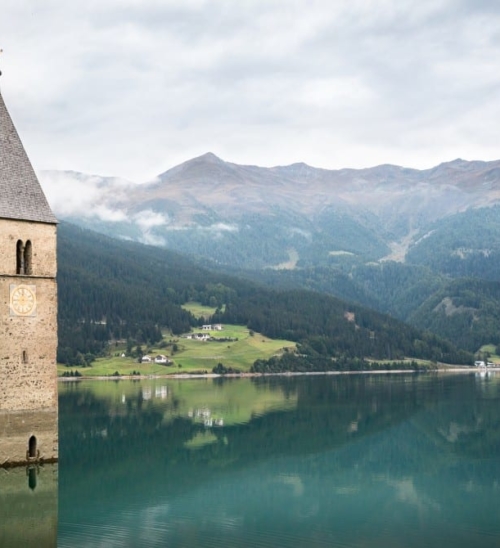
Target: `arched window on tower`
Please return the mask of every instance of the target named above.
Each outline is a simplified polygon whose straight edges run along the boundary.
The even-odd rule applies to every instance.
[[[16,274],[23,275],[32,275],[32,244],[30,240],[28,240],[25,245],[21,240],[18,240],[16,246]]]
[[[33,274],[32,273],[32,244],[30,240],[28,240],[25,245],[24,250],[24,274],[29,275]]]
[[[16,274],[23,274],[24,272],[24,263],[23,242],[20,240],[18,240],[16,246]]]

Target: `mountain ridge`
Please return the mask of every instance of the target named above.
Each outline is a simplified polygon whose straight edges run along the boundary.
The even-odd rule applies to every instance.
[[[483,344],[500,344],[495,332],[498,318],[495,309],[500,299],[500,292],[494,284],[500,284],[500,161],[467,161],[459,158],[425,170],[418,170],[386,164],[362,169],[325,170],[302,163],[267,168],[226,162],[211,152],[166,171],[149,183],[137,184],[117,178],[66,172],[44,172],[47,197],[57,215],[78,225],[116,238],[154,245],[195,257],[198,264],[248,276],[278,288],[311,289],[359,303],[420,327],[432,326],[433,332],[473,351]],[[471,293],[476,296],[476,307],[462,306]],[[447,309],[457,311],[451,316],[446,316]]]
[[[211,151],[171,168],[160,174],[152,181],[136,185],[117,178],[83,174],[72,171],[61,172],[80,181],[96,178],[116,187],[129,187],[132,192],[118,202],[124,207],[130,207],[130,201],[144,198],[145,193],[155,197],[176,196],[180,192],[187,193],[191,190],[206,189],[207,184],[211,185],[210,190],[221,188],[232,190],[239,188],[244,193],[249,191],[249,185],[268,190],[274,186],[290,194],[295,186],[302,192],[314,185],[315,196],[309,196],[307,201],[321,201],[322,195],[330,193],[326,203],[332,203],[333,198],[343,198],[354,193],[357,203],[373,203],[373,196],[369,196],[369,200],[362,200],[358,192],[366,194],[378,190],[388,189],[392,193],[415,190],[415,184],[446,190],[454,189],[472,194],[479,191],[494,191],[494,200],[500,200],[500,161],[467,161],[460,159],[442,163],[430,169],[420,170],[388,164],[359,169],[346,168],[334,170],[313,167],[301,162],[285,166],[261,167],[254,165],[241,165],[223,160]],[[40,176],[45,186],[50,187],[58,184],[53,179],[60,171],[43,171]],[[265,197],[274,203],[283,203],[279,196],[272,195]],[[211,203],[206,194],[196,196],[197,201]],[[304,208],[307,204],[303,198],[300,202]],[[218,207],[225,205],[222,199]]]
[[[350,252],[358,261],[405,260],[405,253],[429,234],[433,223],[474,208],[489,207],[500,202],[500,161],[467,161],[459,158],[425,170],[419,170],[386,164],[370,168],[330,170],[312,167],[300,162],[286,166],[263,167],[225,162],[211,151],[163,172],[153,181],[135,184],[116,178],[105,178],[70,172],[42,172],[41,179],[53,208],[61,218],[114,236],[166,247],[231,265],[235,256],[239,266],[274,267],[286,261],[290,250],[299,257],[297,267],[331,261],[331,253]],[[73,187],[82,191],[78,197],[69,195]],[[256,239],[261,241],[260,252],[255,244]]]

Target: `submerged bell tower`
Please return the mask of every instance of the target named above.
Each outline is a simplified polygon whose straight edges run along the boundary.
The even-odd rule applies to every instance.
[[[57,332],[56,237],[57,221],[50,208],[0,93],[0,467],[36,462],[53,462],[58,460],[58,418],[56,358],[57,346]]]

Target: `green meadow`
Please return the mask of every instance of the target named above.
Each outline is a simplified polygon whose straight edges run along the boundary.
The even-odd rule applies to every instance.
[[[179,351],[175,353],[173,357],[178,367],[189,370],[196,369],[211,371],[218,363],[243,371],[247,371],[256,359],[266,359],[282,352],[284,348],[296,347],[294,342],[283,340],[272,340],[258,333],[251,334],[246,327],[233,325],[225,325],[222,331],[208,331],[207,333],[216,339],[204,342],[191,339],[180,339],[178,343]],[[232,339],[218,341],[217,339]]]
[[[479,359],[484,357],[487,361],[493,362],[496,365],[500,364],[500,357],[497,353],[497,346],[493,344],[490,344],[482,346],[477,354]]]
[[[199,328],[194,328],[193,333],[201,333],[211,335],[215,340],[203,341],[187,338],[187,334],[180,337],[164,336],[163,345],[144,348],[144,353],[153,357],[162,354],[167,356],[173,363],[167,366],[154,363],[139,363],[137,358],[122,356],[125,352],[125,345],[113,346],[110,356],[96,359],[90,367],[66,367],[58,364],[58,373],[60,377],[66,372],[77,371],[83,376],[113,376],[116,372],[120,375],[131,375],[135,372],[145,375],[160,375],[210,373],[219,363],[242,372],[247,372],[256,359],[266,359],[283,352],[285,348],[295,348],[295,343],[285,340],[272,340],[258,333],[250,332],[245,326],[231,325],[224,325],[221,331],[203,331]],[[214,310],[191,302],[188,308],[199,317],[210,317]]]
[[[216,309],[215,307],[204,306],[197,302],[193,302],[191,301],[181,306],[186,310],[190,312],[197,318],[203,318],[207,320],[215,313]]]

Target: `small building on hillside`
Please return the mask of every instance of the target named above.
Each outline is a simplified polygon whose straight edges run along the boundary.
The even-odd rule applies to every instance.
[[[207,325],[202,325],[202,330],[205,331],[220,331],[223,329],[222,324],[205,324]]]
[[[209,340],[211,338],[209,334],[203,333],[196,333],[192,335],[192,339],[205,342]]]
[[[164,355],[157,355],[154,360],[156,362],[154,363],[160,364],[167,365],[173,362],[166,356]]]

